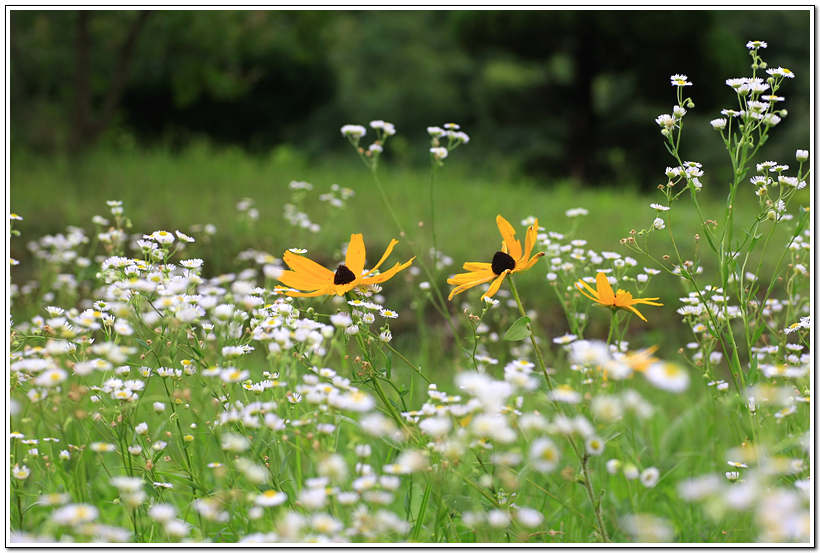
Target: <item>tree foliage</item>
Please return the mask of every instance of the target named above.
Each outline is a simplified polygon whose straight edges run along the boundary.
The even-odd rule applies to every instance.
[[[586,182],[635,182],[654,187],[651,176],[635,173],[638,161],[659,155],[654,116],[669,111],[668,76],[685,72],[695,84],[696,117],[705,124],[692,134],[695,154],[704,162],[722,154],[706,122],[733,98],[714,76],[736,77],[734,68],[749,63],[742,42],[752,39],[769,40],[771,58],[781,60],[800,76],[790,94],[798,124],[788,125],[794,139],[779,141],[787,149],[807,142],[809,114],[798,109],[809,97],[810,11],[554,11],[158,11],[145,21],[124,76],[123,89],[109,118],[103,117],[122,66],[122,47],[141,15],[132,11],[93,11],[87,21],[89,44],[87,105],[102,128],[87,139],[116,144],[130,143],[183,145],[196,136],[262,153],[285,142],[315,157],[344,146],[335,129],[343,124],[386,118],[400,130],[390,153],[399,162],[426,163],[425,150],[408,146],[425,140],[425,127],[455,121],[476,138],[466,154],[487,162],[513,164],[530,173],[550,177],[573,176]],[[66,148],[78,134],[77,98],[84,96],[77,77],[81,15],[74,11],[13,11],[11,18],[11,122],[14,145],[47,152]]]

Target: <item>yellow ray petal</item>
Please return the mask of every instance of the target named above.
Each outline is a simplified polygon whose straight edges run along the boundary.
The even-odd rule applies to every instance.
[[[496,279],[491,285],[489,289],[481,298],[482,300],[488,297],[492,297],[496,293],[497,293],[506,276],[510,273],[510,270],[505,270]]]
[[[491,263],[477,262],[466,262],[463,266],[464,270],[473,272],[491,270],[492,265]]]
[[[367,272],[364,276],[367,276],[380,267],[381,264],[385,261],[392,251],[394,247],[399,242],[393,238],[390,243],[382,257],[376,265]]]
[[[528,263],[533,248],[537,237],[538,222],[536,218],[533,224],[527,230],[525,238],[525,247],[523,256],[521,260],[524,263]]]
[[[357,281],[342,285],[335,285],[326,293],[330,294],[334,294],[340,296],[344,295],[363,282],[357,280]]]
[[[624,308],[627,309],[628,309],[638,315],[643,321],[647,322],[647,319],[636,309],[630,305],[629,305]]]
[[[468,273],[458,274],[447,280],[447,283],[453,285],[459,285],[478,280],[491,280],[497,276],[490,270],[485,271],[480,271]]]
[[[517,268],[515,272],[524,272],[530,269],[539,259],[545,255],[544,252],[539,252],[534,256],[521,268]]]
[[[349,270],[353,273],[357,280],[360,278],[364,269],[365,259],[366,253],[362,234],[352,234],[350,240],[347,250],[345,264]]]
[[[611,286],[605,273],[600,272],[596,274],[597,294],[600,298],[598,301],[606,305],[615,305],[615,295]]]
[[[313,290],[325,287],[332,284],[332,280],[316,278],[310,275],[303,273],[299,273],[292,271],[285,271],[279,276],[278,280],[290,288],[295,288],[301,290]]]
[[[294,297],[314,297],[324,295],[333,294],[334,292],[325,288],[309,292],[297,292],[289,291],[286,295]]]
[[[638,299],[633,299],[633,304],[643,304],[655,306],[663,306],[663,304],[661,303],[657,303],[651,300],[656,300],[660,298],[636,298]]]
[[[306,274],[313,277],[332,282],[334,273],[321,265],[307,258],[294,254],[290,251],[286,251],[283,258],[286,264],[292,269],[297,272]]]
[[[449,295],[448,300],[452,300],[455,295],[460,293],[475,286],[488,282],[496,277],[496,275],[491,273],[490,276],[467,282],[453,289]]]
[[[498,227],[508,251],[509,255],[516,261],[520,259],[522,254],[520,242],[514,238],[515,234],[514,228],[499,214],[496,219]]]
[[[415,257],[403,264],[398,263],[393,267],[385,272],[374,275],[373,276],[363,277],[361,282],[364,284],[370,284],[381,283],[391,278],[398,272],[410,266],[415,258]]]
[[[599,296],[597,291],[593,289],[583,280],[579,280],[576,284],[576,288],[583,294],[594,301],[600,303],[602,303]],[[587,294],[579,284],[586,288],[591,294]]]

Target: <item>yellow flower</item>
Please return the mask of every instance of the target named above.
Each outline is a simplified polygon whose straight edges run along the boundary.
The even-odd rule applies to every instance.
[[[632,306],[641,304],[657,306],[662,306],[663,304],[654,302],[657,298],[633,298],[631,293],[620,289],[615,294],[605,274],[600,272],[596,275],[597,291],[592,289],[587,283],[580,279],[575,285],[582,294],[603,306],[613,309],[620,309],[632,311],[639,316],[642,320],[646,321],[646,318]],[[586,288],[592,295],[586,293],[582,288]]]
[[[659,348],[655,345],[650,347],[631,353],[625,357],[622,361],[636,372],[645,372],[649,366],[659,361],[660,360],[651,355]]]
[[[495,253],[491,263],[471,262],[464,263],[463,267],[468,273],[459,274],[447,280],[448,284],[456,286],[449,295],[449,301],[457,294],[477,285],[493,281],[488,291],[483,295],[482,299],[493,296],[498,290],[508,274],[525,271],[531,268],[544,253],[540,251],[531,257],[531,253],[537,237],[538,223],[537,219],[526,231],[525,246],[523,251],[519,240],[515,240],[515,231],[508,221],[499,215],[496,220],[503,239],[501,251]]]
[[[350,239],[344,263],[338,265],[337,270],[334,272],[307,258],[289,251],[284,252],[284,261],[292,270],[283,272],[278,280],[289,287],[295,289],[287,292],[287,296],[310,297],[325,295],[334,295],[343,296],[355,287],[385,282],[397,273],[410,265],[415,258],[403,264],[397,264],[385,272],[373,274],[391,253],[398,240],[392,240],[381,259],[371,270],[364,272],[365,250],[362,234],[353,234]]]

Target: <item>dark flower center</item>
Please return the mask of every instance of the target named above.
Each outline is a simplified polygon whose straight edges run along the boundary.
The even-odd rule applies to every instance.
[[[505,270],[511,270],[515,269],[515,261],[509,254],[499,251],[494,254],[491,265],[493,273],[500,276]]]
[[[345,285],[355,281],[356,278],[352,271],[344,264],[340,264],[337,269],[334,275],[334,281],[333,281],[335,285]]]

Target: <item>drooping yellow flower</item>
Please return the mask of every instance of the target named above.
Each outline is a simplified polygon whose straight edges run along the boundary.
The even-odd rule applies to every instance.
[[[597,290],[593,290],[585,281],[579,280],[575,285],[581,293],[599,304],[612,309],[620,309],[632,311],[645,321],[647,319],[633,306],[641,304],[657,306],[662,306],[663,304],[654,302],[657,298],[633,298],[631,293],[620,289],[615,294],[604,272],[598,272],[596,278]],[[586,288],[591,294],[587,294],[583,288]]]
[[[501,251],[495,253],[491,263],[473,262],[467,262],[463,266],[467,273],[459,274],[449,279],[448,284],[457,286],[451,292],[448,299],[452,300],[455,295],[480,284],[493,281],[488,291],[482,295],[482,299],[493,296],[499,289],[505,277],[509,274],[526,271],[531,268],[544,253],[540,251],[531,257],[531,253],[536,241],[538,226],[537,220],[526,230],[525,245],[523,251],[519,240],[515,240],[515,231],[508,221],[498,215],[496,221],[503,239]]]
[[[277,279],[287,286],[294,289],[287,292],[287,296],[312,297],[324,295],[334,295],[343,296],[356,287],[381,283],[386,281],[411,264],[415,257],[403,264],[398,263],[387,271],[374,274],[391,253],[398,240],[392,240],[379,262],[370,271],[364,272],[365,250],[362,234],[353,234],[350,239],[344,263],[340,264],[334,272],[307,258],[289,251],[284,252],[284,261],[292,270],[283,272]]]

